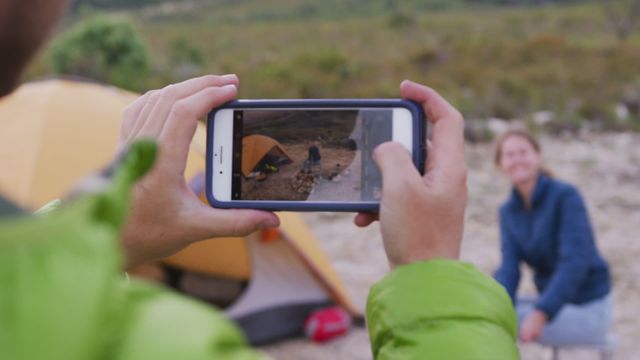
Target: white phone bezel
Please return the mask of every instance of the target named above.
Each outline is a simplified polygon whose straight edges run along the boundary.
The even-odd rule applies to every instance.
[[[233,114],[235,109],[222,109],[216,112],[214,119],[213,140],[213,156],[211,157],[212,181],[212,193],[214,198],[220,201],[231,201],[232,182],[233,148]]]
[[[411,112],[406,108],[397,107],[393,108],[392,127],[392,140],[401,143],[409,152],[411,156],[413,153],[413,121]]]
[[[213,119],[213,156],[211,157],[212,181],[212,191],[213,197],[219,201],[227,201],[242,202],[250,200],[231,200],[233,166],[233,115],[234,111],[256,110],[351,110],[374,109],[385,109],[383,108],[374,108],[362,107],[360,108],[298,108],[294,109],[288,108],[244,108],[222,109],[217,111]],[[399,107],[393,107],[392,126],[392,141],[399,142],[408,150],[411,156],[413,150],[413,121],[411,112],[407,108]],[[337,201],[305,201],[305,203],[334,203]],[[267,200],[277,202],[288,202],[284,201]]]

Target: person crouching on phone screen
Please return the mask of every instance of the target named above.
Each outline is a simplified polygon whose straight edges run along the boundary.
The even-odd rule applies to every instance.
[[[321,156],[319,146],[319,142],[315,141],[310,141],[308,144],[308,156],[304,163],[306,169],[312,171],[314,167],[320,167],[321,161]]]
[[[525,342],[538,341],[551,344],[604,343],[612,321],[610,291],[611,283],[608,266],[598,252],[586,207],[578,190],[571,185],[556,179],[543,167],[540,144],[528,132],[521,130],[510,130],[499,137],[496,143],[495,162],[500,171],[507,176],[513,185],[511,194],[499,210],[502,262],[495,274],[496,280],[504,286],[515,303],[519,321],[520,339]],[[516,293],[520,279],[520,266],[523,262],[530,266],[535,274],[534,280],[539,296],[535,299],[518,299]]]

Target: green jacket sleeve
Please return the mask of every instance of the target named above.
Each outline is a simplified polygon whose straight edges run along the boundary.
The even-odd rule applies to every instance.
[[[469,264],[447,260],[432,260],[399,267],[373,286],[368,297],[367,310],[367,319],[373,354],[376,359],[480,359],[503,360],[518,359],[516,318],[512,303],[504,288]]]
[[[118,235],[128,205],[127,200],[130,185],[150,168],[155,157],[155,146],[151,141],[134,144],[113,179],[110,187],[103,193],[85,197],[39,216],[26,216],[0,220],[0,359],[21,359],[78,360],[105,359],[125,360],[166,359],[256,359],[262,356],[249,349],[237,328],[208,306],[146,283],[127,280],[121,271],[122,259]]]

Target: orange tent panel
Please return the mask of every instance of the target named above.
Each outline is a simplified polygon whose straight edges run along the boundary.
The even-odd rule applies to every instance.
[[[263,159],[265,155],[274,150],[283,156],[290,160],[292,160],[282,145],[277,141],[271,137],[260,135],[251,135],[243,138],[242,143],[242,171],[244,176],[248,176],[260,161]]]
[[[184,249],[171,257],[161,260],[165,264],[198,273],[204,274],[208,274],[240,280],[248,280],[251,275],[251,268],[249,254],[246,242],[243,238],[216,238],[195,243]]]

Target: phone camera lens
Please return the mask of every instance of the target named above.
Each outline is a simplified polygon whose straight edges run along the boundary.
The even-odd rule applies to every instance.
[[[222,171],[218,172],[221,174],[224,172]]]

